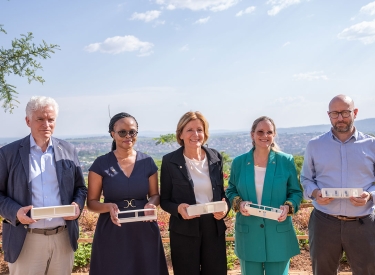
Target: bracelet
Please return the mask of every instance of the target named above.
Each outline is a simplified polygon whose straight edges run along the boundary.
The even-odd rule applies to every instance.
[[[240,203],[243,201],[240,196],[235,196],[237,197],[234,197],[232,204],[232,208],[234,211],[234,212],[238,213],[236,212],[240,212]]]
[[[294,213],[294,208],[293,204],[289,201],[287,201],[283,204],[286,205],[290,206],[289,207],[289,211],[287,215],[290,216],[292,216]]]

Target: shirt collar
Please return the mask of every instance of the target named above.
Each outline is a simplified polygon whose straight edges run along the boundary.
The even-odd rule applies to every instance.
[[[341,143],[345,143],[347,142],[353,138],[356,140],[358,140],[359,134],[359,133],[355,127],[354,126],[354,131],[355,129],[354,133],[345,141]],[[334,134],[332,130],[332,127],[330,131],[331,136],[333,139],[341,142]]]
[[[33,147],[37,148],[41,149],[40,148],[36,143],[32,135],[30,133],[30,148],[34,148]],[[48,146],[46,151],[51,147],[53,148],[52,138],[50,138],[49,141]]]

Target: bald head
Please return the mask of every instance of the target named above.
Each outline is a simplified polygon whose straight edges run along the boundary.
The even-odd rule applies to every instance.
[[[354,109],[354,102],[349,96],[343,95],[341,95],[343,94],[335,96],[330,102],[329,105],[329,110],[332,111],[333,106],[337,105],[341,105],[343,104],[347,105],[348,108],[352,110]]]

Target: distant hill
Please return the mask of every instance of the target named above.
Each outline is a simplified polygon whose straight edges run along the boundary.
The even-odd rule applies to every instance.
[[[331,124],[326,124],[322,125],[315,125],[298,127],[284,128],[280,128],[278,129],[278,133],[286,133],[290,134],[303,133],[318,133],[327,132],[331,128]],[[375,133],[375,118],[369,118],[367,119],[359,120],[355,120],[355,124],[354,124],[359,131],[367,133]]]

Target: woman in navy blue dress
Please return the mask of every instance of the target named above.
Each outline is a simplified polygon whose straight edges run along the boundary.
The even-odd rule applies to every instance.
[[[90,275],[115,275],[119,274],[126,275],[140,274],[145,275],[167,275],[168,271],[159,229],[156,221],[144,222],[119,223],[118,212],[122,211],[152,208],[156,208],[160,201],[158,186],[157,167],[151,157],[133,149],[137,136],[138,125],[135,118],[126,113],[120,113],[112,117],[109,126],[109,131],[113,140],[111,152],[96,159],[90,169],[88,180],[88,190],[87,205],[89,210],[100,214],[93,241],[90,269]],[[144,212],[144,215],[152,215],[154,211]],[[104,202],[100,201],[100,197],[103,192]]]

